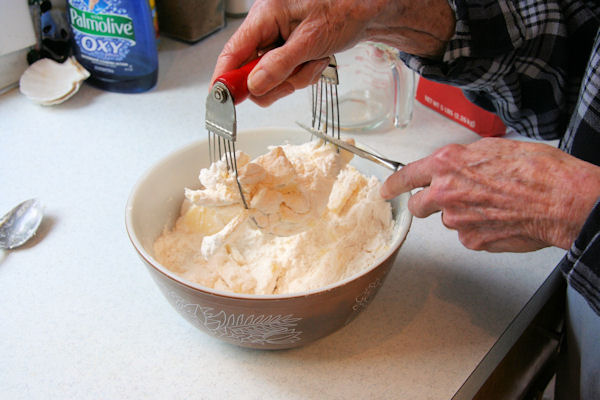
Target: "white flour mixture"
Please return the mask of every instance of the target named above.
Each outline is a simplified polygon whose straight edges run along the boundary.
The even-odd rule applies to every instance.
[[[200,171],[201,190],[186,190],[186,199],[174,228],[163,233],[153,245],[157,260],[171,270],[189,280],[209,287],[238,293],[259,294],[285,294],[316,289],[346,278],[372,265],[375,259],[388,249],[391,242],[393,223],[391,206],[379,196],[380,182],[374,177],[368,178],[348,164],[353,155],[321,141],[313,141],[300,145],[285,145],[271,148],[269,152],[252,161],[243,153],[238,153],[238,171],[249,210],[243,208],[234,175],[228,172],[224,161],[219,161]],[[250,217],[263,229],[258,229]]]

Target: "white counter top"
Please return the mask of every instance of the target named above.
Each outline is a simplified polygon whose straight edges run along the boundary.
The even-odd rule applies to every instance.
[[[14,90],[0,97],[0,215],[26,198],[37,197],[44,202],[46,215],[38,236],[23,248],[0,254],[0,390],[6,399],[183,399],[305,399],[340,398],[448,399],[454,396],[565,253],[558,248],[526,254],[494,254],[467,250],[460,245],[456,232],[443,228],[439,214],[416,220],[388,278],[370,307],[348,326],[330,336],[306,347],[287,351],[267,352],[238,348],[209,337],[184,320],[166,302],[130,244],[124,228],[125,204],[131,189],[143,172],[159,159],[190,142],[205,139],[204,102],[216,56],[239,22],[232,21],[225,29],[193,46],[161,38],[159,85],[151,92],[135,95],[115,94],[84,86],[76,96],[60,106],[46,108],[33,104]],[[355,135],[360,141],[401,162],[414,160],[449,142],[473,142],[478,136],[417,103],[413,120],[406,130]],[[237,108],[240,129],[273,126],[288,126],[309,114],[309,96],[303,90],[264,110],[247,101]]]

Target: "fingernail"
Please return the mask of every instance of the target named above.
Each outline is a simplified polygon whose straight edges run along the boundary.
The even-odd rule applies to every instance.
[[[259,95],[263,94],[268,91],[267,87],[270,83],[268,75],[263,69],[259,69],[251,72],[251,73],[248,79],[248,87],[250,91],[254,94]]]

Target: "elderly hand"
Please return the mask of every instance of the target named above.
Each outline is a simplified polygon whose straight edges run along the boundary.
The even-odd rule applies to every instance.
[[[372,40],[387,43],[409,53],[430,57],[439,57],[444,51],[446,42],[454,33],[454,15],[446,0],[425,0],[416,2],[411,0],[374,0],[370,1],[354,0],[257,0],[242,24],[226,44],[219,57],[213,74],[212,81],[225,72],[238,68],[270,48],[248,77],[248,87],[253,101],[262,106],[267,106],[276,100],[316,81],[327,64],[329,55],[350,47],[363,40]]]
[[[442,210],[442,223],[448,228],[457,230],[461,242],[468,248],[476,250],[526,252],[552,245],[568,249],[577,236],[600,194],[600,168],[571,156],[546,144],[521,142],[497,138],[486,138],[468,145],[450,145],[442,148],[431,155],[408,165],[389,177],[382,187],[381,195],[388,199],[415,188],[424,188],[412,196],[408,204],[410,211],[417,217],[425,217]]]

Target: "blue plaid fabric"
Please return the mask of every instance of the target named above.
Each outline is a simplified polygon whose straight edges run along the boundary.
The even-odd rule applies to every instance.
[[[561,150],[600,166],[600,1],[580,0],[449,0],[456,16],[456,31],[448,44],[442,60],[430,60],[402,53],[401,57],[407,65],[426,78],[460,87],[472,102],[500,116],[510,131],[540,140],[559,140]],[[595,312],[600,316],[600,201],[589,217],[581,233],[560,265],[570,285],[583,295]]]

